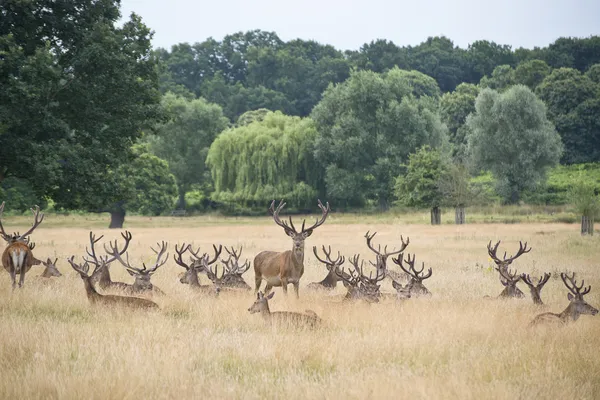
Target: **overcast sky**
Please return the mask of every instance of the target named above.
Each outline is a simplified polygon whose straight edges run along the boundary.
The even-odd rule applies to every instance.
[[[210,37],[220,41],[226,34],[257,29],[276,32],[283,41],[299,38],[332,45],[340,50],[357,49],[363,44],[379,38],[390,40],[399,45],[417,45],[430,36],[445,35],[463,48],[473,41],[483,39],[519,47],[545,46],[562,36],[586,37],[600,34],[600,0],[495,0],[429,0],[395,1],[371,0],[365,1],[343,0],[299,0],[295,1],[277,0],[122,0],[122,14],[127,17],[133,11],[140,15],[148,26],[155,31],[153,46],[170,49],[171,45],[183,42],[201,42]]]

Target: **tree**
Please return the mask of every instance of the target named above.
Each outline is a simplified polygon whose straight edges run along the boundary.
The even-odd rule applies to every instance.
[[[473,84],[463,83],[456,87],[455,91],[443,95],[440,102],[440,113],[442,122],[446,124],[449,130],[450,137],[450,141],[453,145],[453,155],[458,159],[464,159],[466,151],[466,135],[467,129],[465,126],[466,119],[468,115],[475,111],[475,101],[479,92],[479,88]]]
[[[167,120],[158,124],[155,128],[155,134],[148,137],[151,151],[162,159],[167,160],[171,173],[176,177],[179,197],[179,207],[185,210],[185,195],[193,184],[201,185],[205,188],[210,184],[210,175],[205,166],[206,156],[210,146],[219,133],[226,129],[229,121],[224,117],[221,107],[207,102],[203,99],[188,100],[168,92],[162,99],[162,106],[167,116]]]
[[[600,85],[600,64],[594,64],[587,70],[585,74],[590,80],[599,85]]]
[[[312,208],[320,188],[321,175],[313,157],[313,145],[316,133],[313,121],[307,118],[286,116],[280,112],[270,112],[259,120],[227,130],[218,136],[210,147],[206,161],[211,171],[215,190],[212,197],[214,201],[226,203],[237,203],[246,206],[263,206],[275,198],[286,198],[299,207]]]
[[[50,196],[58,207],[92,209],[100,207],[100,196],[108,170],[128,160],[131,155],[130,148],[145,126],[156,118],[159,95],[155,60],[151,55],[151,32],[134,13],[120,28],[115,25],[119,17],[118,1],[27,2],[8,0],[0,3],[0,52],[3,58],[0,67],[0,180],[10,176],[28,180],[38,196]]]
[[[466,219],[465,208],[472,202],[475,195],[470,184],[470,176],[467,167],[463,164],[454,163],[447,166],[439,181],[438,186],[443,198],[442,204],[454,207],[455,211],[455,224],[466,224]]]
[[[522,191],[534,187],[545,179],[546,170],[557,163],[561,155],[563,148],[560,137],[546,116],[546,107],[527,86],[517,85],[502,93],[489,89],[483,89],[477,98],[475,106],[476,111],[467,118],[469,133],[467,138],[468,148],[473,165],[479,168],[490,170],[496,179],[498,193],[502,195],[506,201],[513,204],[518,202]]]
[[[581,235],[593,235],[594,231],[594,220],[600,212],[600,196],[596,192],[595,187],[598,183],[580,177],[574,181],[568,193],[568,197],[570,202],[581,217]]]
[[[500,65],[515,65],[515,57],[509,45],[501,45],[485,40],[478,40],[469,45],[467,51],[467,57],[471,70],[471,78],[468,82],[477,83],[485,76],[491,75],[494,69]]]
[[[314,109],[312,115],[318,130],[315,146],[315,158],[324,171],[328,198],[335,199],[338,204],[360,205],[369,200],[376,200],[381,208],[387,208],[393,197],[393,181],[400,172],[400,165],[408,159],[408,154],[426,144],[437,148],[447,143],[447,127],[440,121],[437,97],[419,95],[430,93],[435,84],[431,78],[421,74],[394,68],[382,75],[369,71],[355,71],[345,83],[329,87],[325,92],[321,101]]]
[[[551,68],[543,60],[531,60],[520,64],[516,67],[513,73],[513,79],[515,84],[523,84],[533,90],[550,74]]]
[[[481,79],[480,83],[480,87],[484,88],[488,88],[500,91],[504,91],[505,90],[514,84],[514,71],[510,65],[500,65],[500,66],[495,67],[490,77],[486,76]]]

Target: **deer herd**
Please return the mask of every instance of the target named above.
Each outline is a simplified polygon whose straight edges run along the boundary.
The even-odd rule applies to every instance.
[[[415,255],[404,253],[411,241],[400,236],[400,248],[388,251],[388,247],[372,244],[376,233],[366,232],[365,237],[367,246],[374,255],[374,261],[369,261],[371,271],[365,274],[365,260],[358,254],[346,258],[338,252],[332,256],[331,246],[313,247],[313,253],[317,260],[325,266],[327,273],[323,281],[310,283],[306,289],[314,291],[333,291],[340,280],[347,291],[343,301],[362,301],[376,303],[389,296],[403,302],[411,298],[432,295],[423,282],[432,277],[432,268],[425,269],[425,264],[418,265]],[[114,305],[138,308],[159,309],[153,299],[166,294],[151,282],[152,275],[169,260],[168,243],[162,242],[151,248],[156,260],[152,265],[130,263],[128,252],[132,239],[131,233],[127,231],[121,234],[123,244],[116,241],[104,243],[101,250],[97,248],[103,236],[97,237],[90,231],[89,244],[80,262],[73,254],[67,261],[82,279],[89,302],[95,305]],[[322,322],[315,312],[306,309],[305,313],[289,312],[270,312],[268,301],[274,296],[273,287],[281,287],[285,295],[289,284],[293,285],[296,298],[298,298],[300,282],[305,270],[305,241],[317,228],[325,223],[330,211],[329,203],[324,205],[318,200],[321,216],[313,225],[306,227],[305,221],[298,231],[289,216],[289,222],[281,220],[279,215],[285,204],[282,200],[276,208],[273,200],[269,209],[274,221],[292,240],[292,249],[283,252],[261,251],[253,259],[256,299],[249,309],[249,313],[260,313],[268,321],[280,321],[314,327]],[[213,254],[203,253],[189,244],[175,245],[173,259],[184,271],[179,276],[180,283],[189,285],[190,289],[208,296],[218,296],[225,292],[246,291],[253,289],[244,281],[243,275],[251,266],[249,260],[240,264],[242,248],[237,249],[213,245]],[[44,265],[43,278],[58,277],[62,275],[55,266],[59,259],[43,261],[36,259],[33,254],[34,244],[29,237],[45,218],[37,206],[31,209],[34,217],[33,225],[24,233],[7,234],[2,224],[3,202],[0,206],[0,235],[8,243],[2,255],[3,268],[10,274],[13,291],[18,284],[15,276],[19,275],[18,287],[24,286],[25,275],[33,265]],[[524,298],[524,293],[516,286],[521,280],[528,286],[534,305],[543,305],[541,290],[551,277],[549,272],[537,279],[511,268],[513,261],[532,250],[519,241],[519,249],[514,256],[498,258],[497,252],[501,241],[493,245],[488,242],[487,251],[496,266],[500,282],[504,287],[498,298]],[[560,277],[568,290],[569,305],[560,314],[548,313],[539,314],[532,320],[531,325],[556,322],[563,323],[577,320],[581,314],[594,315],[599,312],[582,298],[592,290],[583,280],[578,284],[574,274],[561,273]],[[110,268],[117,261],[134,279],[133,284],[112,281]],[[380,292],[381,284],[387,277],[397,293]],[[212,283],[204,285],[200,283],[199,275],[205,275]],[[389,257],[401,271],[395,271],[388,267]],[[259,290],[264,280],[265,284],[264,292]],[[220,259],[224,249],[228,256]],[[347,260],[350,266],[343,266]]]

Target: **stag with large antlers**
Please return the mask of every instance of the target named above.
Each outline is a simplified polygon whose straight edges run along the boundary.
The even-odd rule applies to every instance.
[[[250,267],[250,263],[247,259],[240,267],[239,262],[243,248],[241,246],[237,252],[232,245],[231,250],[226,247],[224,247],[229,256],[227,260],[223,259],[222,261],[225,267],[225,274],[222,283],[222,287],[225,287],[237,289],[251,290],[251,288],[245,281],[242,276]]]
[[[217,248],[214,244],[215,255],[212,260],[209,260],[208,254],[199,255],[200,249],[194,252],[190,244],[186,245],[184,242],[181,247],[175,246],[175,254],[173,255],[175,262],[187,271],[180,276],[180,282],[183,284],[188,284],[195,290],[208,295],[216,295],[220,292],[221,288],[215,285],[201,285],[199,281],[198,274],[200,272],[207,273],[206,268],[210,265],[216,262],[222,250],[222,245]],[[190,258],[190,263],[186,263],[183,259],[184,254],[189,251],[192,256]]]
[[[316,246],[313,246],[313,253],[318,260],[326,266],[328,273],[322,281],[318,282],[313,282],[308,285],[308,289],[319,290],[317,289],[332,290],[337,286],[337,282],[341,281],[342,279],[335,271],[345,262],[345,258],[338,252],[337,258],[334,260],[331,259],[331,247],[329,246],[328,250],[322,245],[322,249],[325,256],[325,260],[319,257]],[[347,280],[352,278],[346,273]]]
[[[505,252],[502,260],[497,257],[497,251],[501,241],[498,241],[493,247],[490,240],[487,247],[488,254],[497,266],[497,269],[505,273],[507,272],[508,268],[512,263],[513,261],[522,255],[531,251],[531,247],[527,249],[527,241],[524,245],[520,240],[519,245],[519,249],[515,255],[507,258]],[[503,279],[502,274],[499,275],[501,282]]]
[[[393,281],[406,281],[411,277],[405,274],[401,274],[387,268],[387,259],[391,256],[402,253],[410,243],[410,240],[407,236],[407,240],[405,243],[402,235],[400,238],[401,242],[400,249],[389,252],[388,253],[386,244],[382,253],[380,244],[377,249],[372,245],[372,240],[378,232],[371,234],[369,230],[365,235],[367,245],[371,251],[375,252],[376,258],[376,264],[370,263],[373,265],[379,270],[383,271],[386,277],[390,278]]]
[[[88,273],[89,271],[89,264],[87,261],[82,265],[75,263],[73,255],[68,261],[76,272],[78,272],[84,283],[84,285],[89,302],[94,305],[109,305],[129,307],[134,308],[157,309],[158,305],[150,300],[134,297],[111,295],[102,295],[96,291],[92,282],[91,277]],[[96,264],[95,269],[100,268]]]
[[[304,245],[306,238],[310,236],[314,230],[324,223],[330,211],[329,203],[327,202],[325,207],[318,199],[318,205],[322,212],[322,216],[312,226],[305,228],[305,221],[303,221],[300,233],[295,229],[291,216],[289,219],[289,226],[286,221],[282,221],[279,216],[280,212],[286,204],[282,200],[276,209],[274,200],[269,209],[276,224],[283,228],[285,232],[293,241],[292,249],[284,252],[266,251],[260,252],[254,259],[255,281],[255,292],[258,292],[263,278],[266,282],[265,293],[267,293],[274,287],[282,287],[284,294],[287,294],[287,288],[288,284],[293,284],[297,299],[299,296],[299,282],[304,273]]]
[[[41,224],[44,218],[44,214],[40,214],[40,210],[38,206],[31,208],[34,218],[34,222],[31,228],[22,235],[18,233],[11,235],[7,234],[4,229],[1,221],[3,212],[5,205],[4,201],[0,206],[0,235],[8,243],[2,255],[2,263],[5,270],[10,274],[13,291],[16,286],[16,275],[20,275],[18,286],[23,287],[26,272],[30,270],[33,265],[39,264],[39,260],[35,259],[32,252],[32,246],[30,249],[28,236]]]
[[[533,283],[529,275],[530,274],[522,274],[522,279],[528,286],[530,290],[533,302],[537,305],[545,305],[541,299],[541,291],[544,286],[550,278],[550,273],[545,273],[544,276],[540,277],[536,285]]]
[[[268,321],[273,324],[281,324],[301,326],[316,327],[320,325],[322,321],[313,310],[305,310],[306,314],[294,312],[271,312],[268,304],[268,300],[272,299],[275,293],[273,292],[266,296],[262,292],[258,292],[256,300],[248,310],[251,314],[260,313],[266,321]]]
[[[576,321],[582,314],[587,315],[596,315],[599,310],[595,308],[587,303],[582,297],[591,291],[591,285],[584,289],[585,283],[583,279],[578,287],[575,278],[575,273],[573,273],[571,277],[564,273],[561,273],[561,277],[569,292],[567,297],[570,303],[562,313],[558,314],[549,312],[537,315],[532,321],[529,326],[534,325],[548,323],[560,323],[564,324],[572,321]]]
[[[349,270],[349,274],[344,273],[344,268],[338,269],[336,267],[335,272],[342,281],[344,285],[348,290],[344,300],[364,300],[371,303],[374,302],[378,302],[381,295],[379,282],[385,278],[385,275],[382,270],[376,270],[376,275],[373,279],[371,272],[368,277],[363,273],[364,260],[362,260],[359,267],[360,255],[354,255],[349,261],[353,268]]]
[[[392,261],[400,267],[406,274],[410,276],[411,280],[409,283],[411,296],[417,297],[425,295],[430,297],[431,293],[423,284],[422,281],[431,277],[432,273],[432,268],[428,269],[427,273],[423,274],[425,267],[423,262],[420,270],[415,270],[415,260],[416,256],[413,254],[412,259],[409,253],[404,261],[404,254],[402,253],[396,258],[392,258]],[[404,264],[404,263],[408,264],[408,269]]]
[[[523,298],[525,294],[515,285],[523,278],[515,270],[514,274],[510,269],[503,270],[499,267],[496,268],[502,278],[501,282],[505,287],[501,293],[498,297],[501,298]]]
[[[160,248],[158,251],[151,247],[151,250],[157,255],[155,264],[149,270],[143,262],[142,264],[142,268],[131,267],[127,253],[126,260],[123,260],[116,245],[111,244],[109,251],[105,246],[105,250],[110,255],[111,255],[122,264],[130,275],[135,278],[135,282],[131,287],[131,293],[147,293],[160,295],[164,295],[164,292],[159,288],[152,284],[150,280],[152,275],[156,272],[158,268],[165,264],[168,260],[169,253],[165,254],[168,244],[163,241],[159,244]]]
[[[90,278],[92,283],[99,286],[103,291],[117,291],[130,294],[133,293],[133,285],[122,282],[114,282],[111,278],[109,268],[111,263],[116,260],[115,256],[110,257],[106,256],[98,256],[96,253],[95,246],[103,237],[103,235],[97,238],[90,230],[90,247],[85,249],[88,257],[84,257],[84,261],[95,266],[94,270]],[[121,234],[125,242],[122,250],[118,251],[119,256],[125,254],[132,239],[132,235],[128,230]],[[112,247],[117,248],[117,242],[116,240],[110,244]],[[105,245],[105,252],[109,253],[109,251]]]

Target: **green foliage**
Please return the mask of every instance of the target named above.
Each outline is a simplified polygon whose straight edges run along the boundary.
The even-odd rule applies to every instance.
[[[597,217],[600,213],[600,196],[597,190],[597,182],[593,182],[583,177],[580,177],[572,182],[570,190],[568,192],[568,198],[571,204],[580,216]]]
[[[463,164],[451,164],[446,166],[445,166],[438,183],[438,189],[442,196],[442,205],[457,207],[464,207],[469,205],[475,203],[475,197],[476,193],[473,189],[470,182],[470,175],[467,167]]]
[[[562,205],[566,204],[570,202],[568,193],[574,182],[580,180],[584,180],[592,185],[597,192],[600,192],[600,163],[589,163],[587,164],[559,165],[549,170],[547,183],[536,190],[525,195],[524,198],[528,203],[535,204]]]
[[[490,77],[486,76],[481,79],[480,84],[481,88],[487,88],[496,90],[501,92],[509,88],[515,83],[514,78],[514,71],[510,65],[500,65],[500,66],[495,67]]]
[[[42,209],[48,205],[46,200],[37,196],[31,185],[28,181],[13,177],[9,177],[2,181],[0,185],[0,203],[5,200],[6,204],[6,211],[14,211],[25,212],[35,205],[39,205]]]
[[[239,202],[248,205],[258,205],[262,207],[270,201],[277,198],[293,199],[298,207],[313,207],[321,178],[320,172],[315,164],[312,152],[316,131],[312,120],[287,116],[279,112],[269,112],[262,121],[257,121],[225,131],[211,145],[207,158],[207,163],[210,168],[216,192],[212,195],[213,200],[224,203]]]
[[[467,118],[469,129],[468,144],[470,157],[475,167],[490,170],[496,179],[497,191],[509,203],[516,203],[524,190],[534,188],[545,180],[547,169],[557,163],[562,151],[562,143],[551,122],[547,120],[545,106],[530,89],[522,85],[516,85],[502,94],[490,89],[483,89],[476,100],[476,112]]]
[[[514,84],[521,84],[526,86],[533,90],[550,74],[551,70],[547,63],[541,60],[531,60],[520,64],[516,67],[513,73]]]
[[[417,150],[415,153],[409,155],[409,160],[407,165],[405,174],[398,176],[395,183],[394,191],[399,204],[411,207],[427,207],[429,208],[438,207],[442,204],[443,194],[440,188],[440,182],[444,173],[448,166],[444,162],[440,152],[426,145]]]
[[[450,135],[450,140],[454,147],[454,156],[461,160],[465,157],[466,147],[466,137],[467,129],[465,126],[466,119],[468,115],[475,111],[475,101],[479,92],[479,88],[473,84],[462,83],[456,87],[455,91],[450,93],[445,93],[442,97],[440,103],[440,113],[442,121],[448,126]]]
[[[594,64],[589,68],[585,74],[590,80],[597,84],[600,84],[600,64]]]
[[[383,74],[366,71],[353,72],[350,78],[342,84],[331,86],[326,90],[321,101],[314,109],[312,115],[319,132],[315,145],[315,158],[324,170],[328,198],[338,204],[360,205],[369,200],[375,200],[385,208],[393,198],[394,178],[399,175],[402,162],[407,161],[409,153],[426,144],[438,148],[448,143],[447,127],[440,121],[437,98],[417,95],[431,90],[431,81],[415,72],[409,73],[395,68]]]

